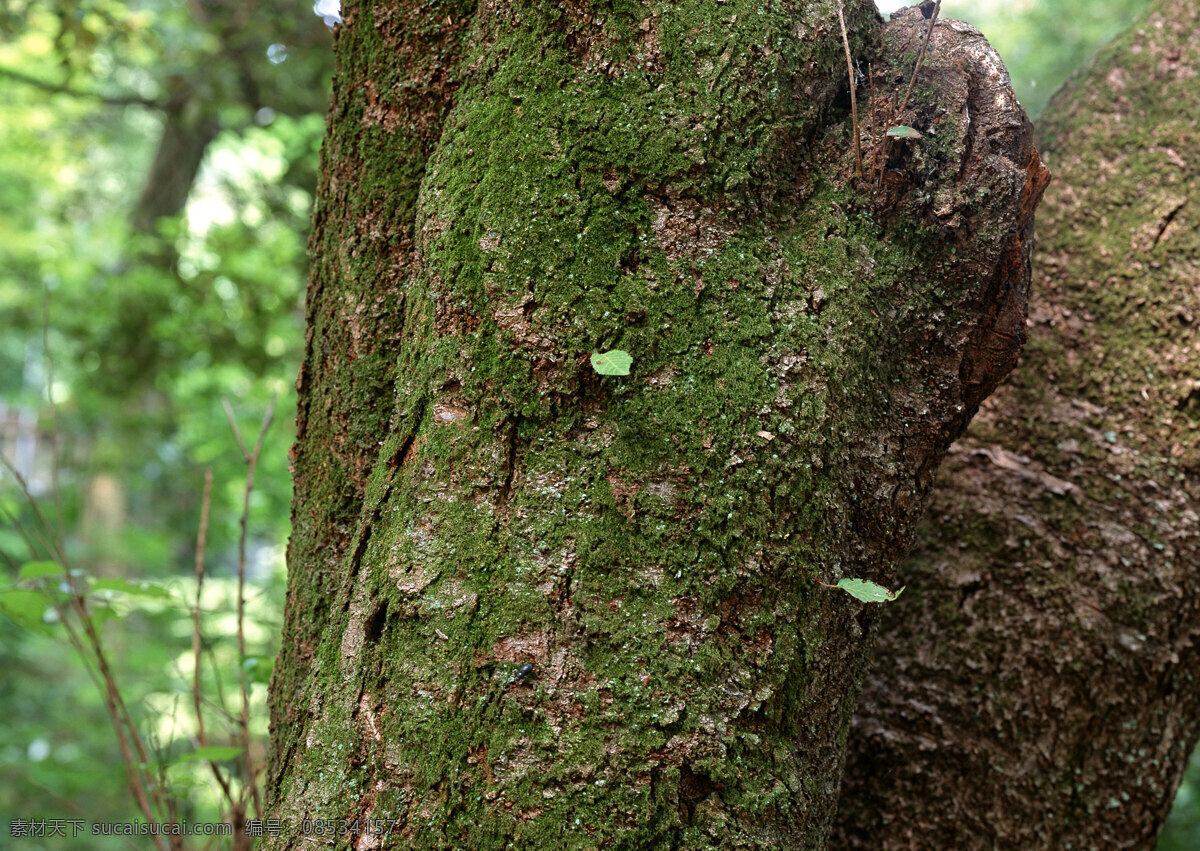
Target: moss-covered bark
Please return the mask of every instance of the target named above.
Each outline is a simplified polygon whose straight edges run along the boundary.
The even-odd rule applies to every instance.
[[[1200,624],[1200,454],[1200,187],[1200,7],[1191,0],[1162,0],[1053,99],[1042,134],[1056,179],[1040,212],[1030,341],[1020,367],[983,409],[944,466],[914,559],[900,571],[910,590],[883,617],[876,659],[852,733],[838,844],[847,847],[1147,848],[1155,841],[1200,728],[1200,663],[1195,644]]]
[[[299,405],[292,468],[295,493],[288,555],[289,583],[282,647],[271,690],[272,749],[272,771],[283,770],[296,743],[293,724],[308,710],[298,701],[310,681],[313,652],[328,625],[338,571],[359,515],[366,481],[395,407],[396,352],[403,334],[403,317],[408,281],[419,273],[413,259],[416,200],[426,160],[436,144],[457,87],[462,47],[475,3],[443,2],[414,6],[378,7],[371,25],[355,29],[352,49],[345,49],[346,28],[336,29],[337,63],[310,248],[313,263],[306,303],[306,353],[297,382]]]
[[[916,10],[882,31],[871,3],[855,0],[846,9],[852,49],[875,77],[876,96],[860,116],[865,149],[879,143],[880,180],[855,181],[845,62],[834,2],[622,3],[358,4],[345,8],[314,248],[286,635],[273,686],[272,812],[287,826],[274,848],[300,843],[305,819],[395,819],[390,847],[804,847],[822,844],[835,804],[845,734],[866,661],[875,610],[816,583],[853,575],[891,584],[943,452],[1012,363],[1022,337],[1031,213],[1046,179],[1000,64],[977,32],[940,24],[908,109],[898,108],[926,27]],[[587,355],[618,347],[634,356],[629,377],[597,376]],[[881,145],[887,116],[926,131],[924,142]]]

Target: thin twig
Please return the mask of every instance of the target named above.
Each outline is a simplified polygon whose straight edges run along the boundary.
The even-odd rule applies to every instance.
[[[201,517],[197,537],[195,566],[196,578],[196,600],[193,615],[193,628],[192,643],[194,664],[192,689],[197,725],[197,740],[201,747],[208,747],[203,715],[201,683],[201,652],[202,642],[200,622],[202,588],[204,579],[204,560],[210,511],[212,483],[212,468],[206,468],[201,510]],[[216,761],[208,759],[208,764],[227,802],[232,806],[233,800],[230,786]]]
[[[40,524],[50,535],[49,539],[45,539],[38,535],[39,540],[46,549],[47,553],[67,570],[67,561],[65,553],[54,536],[54,528],[45,517],[37,500],[33,495],[27,482],[12,462],[0,453],[0,463],[13,477],[23,498],[32,508],[36,518]]]
[[[116,683],[115,677],[98,633],[95,627],[86,603],[86,598],[78,594],[74,599],[83,628],[110,696],[123,722],[128,729],[131,741],[136,751],[140,764],[149,765],[148,753]],[[161,809],[161,789],[155,788],[153,796]]]
[[[146,747],[120,692],[115,676],[88,605],[85,593],[78,586],[69,566],[64,563],[68,583],[71,589],[71,601],[78,617],[93,658],[103,682],[106,705],[122,742],[123,756],[128,755],[127,769],[133,772],[142,788],[135,791],[141,796],[139,803],[144,803],[144,790],[149,789],[156,808],[161,815],[165,810],[166,805],[161,784],[147,784],[138,766],[149,766],[149,760]],[[128,735],[128,739],[137,755],[137,763],[133,761],[121,732],[122,726]],[[154,821],[146,803],[144,811],[148,820]],[[69,622],[64,619],[64,624],[69,629]]]
[[[200,622],[201,598],[204,575],[204,557],[209,519],[210,503],[212,483],[212,469],[206,467],[201,510],[201,517],[197,537],[195,564],[196,582],[196,600],[193,615],[193,626],[192,645],[194,661],[193,682],[193,695],[197,718],[197,737],[202,747],[207,745],[201,709],[201,639]]]
[[[252,755],[249,728],[249,701],[245,665],[246,656],[244,626],[246,547],[249,507],[257,464],[266,434],[270,426],[277,397],[273,394],[265,412],[253,450],[246,455],[247,472],[246,476],[242,511],[239,520],[238,567],[237,631],[239,654],[239,681],[242,699],[241,728],[246,769],[246,784],[251,790],[256,814],[262,814],[262,809],[256,777],[257,772]],[[227,413],[231,415],[231,408],[227,405]]]
[[[146,794],[148,784],[140,766],[147,764],[144,748],[120,697],[113,677],[102,649],[98,644],[81,596],[75,595],[71,598],[87,634],[93,661],[98,667],[98,684],[104,697],[106,709],[114,728],[122,755],[130,791],[148,823],[155,824],[158,820]],[[59,619],[67,632],[72,644],[82,659],[88,655],[83,641],[71,626],[69,617],[60,609]],[[156,848],[163,848],[162,836],[154,836]],[[135,746],[140,758],[135,760],[134,753]],[[161,808],[161,803],[156,797],[156,805]]]
[[[30,533],[13,513],[6,507],[0,505],[0,511],[13,529],[17,531],[27,547],[29,554],[29,560],[38,560],[40,550],[36,544],[40,543],[46,552],[50,553],[49,544],[39,537],[39,541],[34,540]],[[5,461],[4,466],[8,469],[9,463],[0,456],[0,461]]]
[[[898,112],[903,113],[906,107],[918,74],[923,62],[939,12],[942,0],[936,0],[918,58]]]
[[[0,462],[12,475],[22,495],[32,508],[38,521],[47,533],[48,539],[45,543],[48,553],[56,557],[64,572],[64,578],[69,591],[68,604],[63,604],[51,594],[47,595],[72,645],[87,671],[102,691],[107,712],[118,739],[130,791],[147,821],[153,823],[160,821],[154,813],[162,814],[167,806],[161,784],[149,784],[143,767],[149,765],[147,753],[136,725],[123,700],[88,603],[85,587],[81,587],[67,556],[62,528],[61,504],[58,506],[59,534],[55,535],[55,527],[50,524],[24,478],[14,465],[0,453]],[[72,624],[71,612],[77,617],[87,642],[81,637]],[[57,418],[55,413],[52,424],[57,465]],[[52,373],[48,365],[48,390],[53,411]],[[155,835],[155,847],[163,848],[162,835]],[[57,466],[55,472],[55,494],[57,502]],[[48,334],[44,324],[43,333]]]
[[[59,622],[63,627],[68,641],[80,660],[86,673],[105,697],[108,714],[117,736],[126,769],[127,780],[132,795],[149,823],[153,822],[154,818],[144,794],[144,781],[137,766],[133,761],[123,725],[115,707],[109,699],[109,693],[95,658],[71,623],[72,609],[78,614],[81,609],[82,595],[74,591],[65,603],[43,587],[43,592],[56,614]],[[64,565],[68,580],[74,588],[69,566]]]
[[[223,397],[221,401],[230,426],[240,451],[241,451],[244,463],[249,463],[250,456],[237,424],[233,409],[228,399]]]
[[[868,61],[868,72],[870,95],[869,124],[869,138],[871,141],[871,176],[873,180],[876,169],[878,144],[876,140],[875,110],[876,106],[875,91],[872,64]]]
[[[86,819],[95,814],[84,809],[70,799],[62,796],[50,788],[29,777],[25,777],[24,781],[54,799],[66,809],[74,812]],[[122,841],[134,851],[139,851],[140,847],[136,845],[127,837],[119,837]]]
[[[54,397],[53,360],[50,353],[49,340],[50,310],[49,287],[43,287],[43,317],[42,336],[43,348],[42,355],[46,369],[46,394],[50,409],[51,427],[51,487],[54,500],[57,538],[65,541],[65,529],[60,486],[58,414],[56,401]]]
[[[236,720],[234,715],[228,708],[228,703],[224,691],[224,687],[220,672],[220,664],[211,646],[205,648],[208,655],[210,668],[212,670],[214,687],[217,695],[216,702],[206,699],[206,703],[228,723],[232,725]]]
[[[13,556],[11,556],[6,550],[0,550],[0,557],[6,562],[13,572],[19,571],[20,565]]]
[[[158,738],[157,734],[152,731],[150,741],[155,756],[156,774],[156,789],[167,789],[167,783],[166,772],[167,768],[166,751]],[[178,823],[178,814],[177,799],[173,796],[167,795],[164,800],[170,825]],[[182,834],[171,831],[168,838],[168,845],[171,851],[184,851],[185,847]],[[170,718],[171,722],[170,728],[173,739],[178,728],[179,695],[175,695],[173,700]]]
[[[862,161],[857,117],[856,94],[856,81],[850,47],[844,17],[842,0],[838,0],[837,13],[846,56],[852,111],[852,127],[854,139],[856,166],[856,177],[861,181],[863,176],[862,169]]]
[[[90,659],[95,665],[108,713],[116,731],[131,791],[148,822],[157,821],[146,795],[147,783],[138,766],[148,764],[145,748],[136,727],[122,699],[101,641],[94,624],[84,591],[79,587],[61,540],[54,537],[53,528],[47,520],[24,478],[12,463],[0,453],[0,462],[13,476],[23,497],[33,509],[36,517],[51,537],[46,543],[48,553],[57,557],[70,591],[70,603],[81,624],[87,643],[82,640],[71,625],[69,610],[51,597],[51,603],[55,609],[72,645],[85,663]],[[162,806],[161,791],[157,786],[152,796],[159,811]],[[160,837],[156,837],[156,846],[161,847]],[[139,759],[134,761],[134,750]]]
[[[907,106],[907,104],[923,62],[940,9],[942,0],[936,0],[922,44],[908,85],[898,110],[893,111],[889,109],[888,125],[892,124],[895,116],[902,115]],[[883,143],[883,164],[880,169],[879,184],[882,187],[883,171],[890,155],[890,146],[893,138],[885,135]]]
[[[56,553],[55,546],[50,539],[37,529],[33,528],[23,535],[28,540],[31,535],[41,547],[41,551],[45,552],[50,560],[55,561],[59,561],[55,554]],[[30,545],[30,551],[34,560],[38,558],[36,554],[38,551],[36,547]]]

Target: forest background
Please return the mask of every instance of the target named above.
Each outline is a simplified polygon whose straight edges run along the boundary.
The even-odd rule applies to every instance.
[[[217,821],[221,812],[219,791],[194,751],[192,612],[196,546],[207,470],[212,475],[202,610],[202,686],[216,722],[235,726],[238,677],[249,682],[250,724],[258,750],[266,746],[265,698],[281,622],[290,491],[287,451],[293,439],[294,386],[304,340],[305,247],[332,69],[329,5],[274,0],[234,3],[221,0],[6,0],[0,6],[0,409],[0,451],[12,467],[0,473],[0,811],[5,817],[81,819],[91,823],[135,821],[139,813],[114,771],[120,760],[102,696],[41,599],[20,576],[22,565],[53,557],[55,543],[65,548],[73,567],[96,579],[96,611],[122,693],[140,722],[186,821]],[[971,22],[985,33],[1007,63],[1019,98],[1035,121],[1054,90],[1098,48],[1132,22],[1147,0],[944,0],[941,15]],[[1164,851],[1200,847],[1200,762],[1194,757],[1159,845]],[[242,537],[246,460],[229,420],[250,440],[273,402],[275,414],[260,453]],[[234,617],[239,548],[250,588],[241,651]],[[72,840],[11,839],[11,848],[69,848]],[[21,491],[14,473],[20,473],[42,516]],[[908,4],[880,2],[883,12]]]

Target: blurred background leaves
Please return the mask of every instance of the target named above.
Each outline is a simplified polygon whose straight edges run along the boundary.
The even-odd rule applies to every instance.
[[[332,65],[330,29],[306,5],[266,0],[10,1],[0,7],[0,305],[0,449],[26,479],[54,526],[56,465],[65,540],[72,562],[94,577],[150,579],[169,592],[159,599],[127,591],[104,591],[105,635],[125,696],[169,771],[183,818],[214,822],[220,812],[206,764],[177,761],[194,747],[190,696],[193,563],[204,470],[213,467],[214,483],[204,610],[205,695],[235,697],[239,665],[233,618],[237,534],[246,470],[221,402],[228,398],[243,433],[252,439],[271,396],[278,393],[280,414],[266,439],[250,509],[248,666],[258,739],[265,742],[264,698],[280,622],[290,489],[287,465],[296,372],[302,348],[306,238]],[[0,811],[12,818],[54,817],[125,823],[138,817],[120,775],[118,748],[99,693],[54,626],[35,630],[11,604],[0,615],[0,716]],[[0,475],[0,586],[12,588],[21,563],[48,556],[34,511],[17,493],[10,475]],[[80,847],[67,840],[13,840],[5,847]],[[124,841],[87,838],[88,847],[128,847]],[[37,598],[6,594],[13,606]]]
[[[0,450],[20,470],[54,521],[56,466],[65,542],[74,563],[95,577],[154,581],[166,596],[108,591],[104,632],[127,697],[165,761],[184,819],[215,821],[220,807],[202,763],[179,760],[194,748],[188,715],[193,561],[204,469],[213,468],[214,484],[204,611],[205,694],[235,691],[239,660],[233,618],[237,535],[245,468],[221,403],[228,398],[244,435],[253,435],[272,394],[279,394],[276,421],[264,445],[249,516],[251,599],[247,638],[257,734],[266,742],[264,701],[282,608],[290,483],[286,465],[295,403],[293,384],[302,351],[305,250],[332,64],[330,30],[305,0],[0,0],[0,428]],[[79,818],[91,823],[135,821],[137,813],[112,768],[120,762],[99,692],[51,625],[10,608],[0,611],[0,811],[11,817]],[[1023,104],[1035,118],[1056,87],[1143,9],[1147,0],[944,0],[942,16],[969,21],[984,31],[1006,61]],[[5,474],[0,479],[0,589],[15,586],[19,564],[48,555],[28,533],[38,521]],[[1160,849],[1200,848],[1200,765],[1194,759]],[[8,848],[81,847],[68,839],[9,840]],[[129,847],[88,837],[87,848]]]

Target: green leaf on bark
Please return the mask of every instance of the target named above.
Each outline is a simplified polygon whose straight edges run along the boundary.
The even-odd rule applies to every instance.
[[[902,125],[887,129],[886,135],[891,137],[917,139],[923,138],[923,134],[919,131],[909,126]]]
[[[620,376],[629,375],[632,359],[628,352],[620,350],[612,350],[604,353],[592,353],[590,357],[591,363],[597,373],[603,375],[616,375]]]
[[[894,593],[886,588],[870,581],[861,579],[844,578],[839,581],[836,586],[863,602],[879,603],[888,602],[896,599],[902,592],[906,586],[902,587]]]

